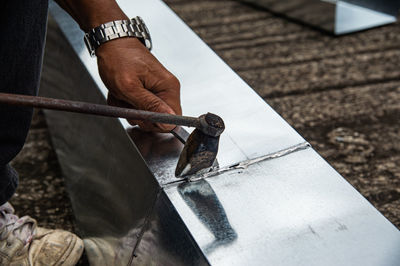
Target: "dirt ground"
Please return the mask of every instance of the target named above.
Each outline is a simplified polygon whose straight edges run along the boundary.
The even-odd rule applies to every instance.
[[[305,138],[322,156],[395,225],[400,229],[400,27],[399,23],[341,37],[334,37],[311,28],[282,18],[260,9],[236,1],[168,0],[167,4],[247,82]],[[27,214],[36,218],[41,226],[64,229],[77,232],[71,208],[56,155],[50,142],[49,134],[42,112],[36,112],[26,145],[13,164],[20,174],[20,185],[11,202],[19,214]],[[83,259],[81,265],[88,264]]]

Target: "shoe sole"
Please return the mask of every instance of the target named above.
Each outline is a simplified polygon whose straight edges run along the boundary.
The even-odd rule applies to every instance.
[[[74,237],[74,240],[70,241],[72,242],[70,246],[65,252],[57,265],[64,266],[75,266],[81,257],[84,249],[84,245],[82,240],[78,237]]]

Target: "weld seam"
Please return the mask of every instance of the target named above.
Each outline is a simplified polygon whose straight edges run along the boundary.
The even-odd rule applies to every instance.
[[[184,179],[169,182],[162,185],[163,189],[171,185],[188,181],[191,182],[206,178],[209,178],[223,173],[237,170],[241,169],[245,169],[252,165],[263,161],[270,160],[282,157],[290,154],[295,152],[310,148],[312,146],[307,142],[303,142],[293,146],[265,155],[252,159],[245,160],[239,163],[234,164],[226,167],[220,168],[215,168],[209,172],[190,176]]]
[[[246,169],[250,166],[263,161],[270,160],[278,158],[306,149],[310,148],[312,146],[307,142],[302,142],[302,143],[292,146],[282,150],[252,159],[246,160],[236,164],[229,166],[217,169],[214,171],[208,172],[203,174],[190,176],[188,179],[189,182],[212,177],[223,173],[237,170],[242,169]]]

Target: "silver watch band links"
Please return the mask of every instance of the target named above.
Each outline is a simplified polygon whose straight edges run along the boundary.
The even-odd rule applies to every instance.
[[[127,37],[137,37],[150,51],[152,46],[151,42],[151,38],[148,30],[144,22],[139,16],[130,20],[118,20],[109,22],[96,27],[85,33],[84,40],[87,47],[91,56],[95,56],[95,50],[102,44],[109,41],[120,38]]]

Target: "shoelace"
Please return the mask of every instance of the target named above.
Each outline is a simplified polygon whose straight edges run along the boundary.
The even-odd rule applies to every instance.
[[[5,240],[9,243],[13,242],[13,238],[17,238],[21,240],[24,244],[24,249],[28,247],[32,240],[35,234],[36,228],[36,221],[28,216],[24,216],[20,218],[14,214],[14,210],[10,203],[4,203],[0,208],[0,242]]]

